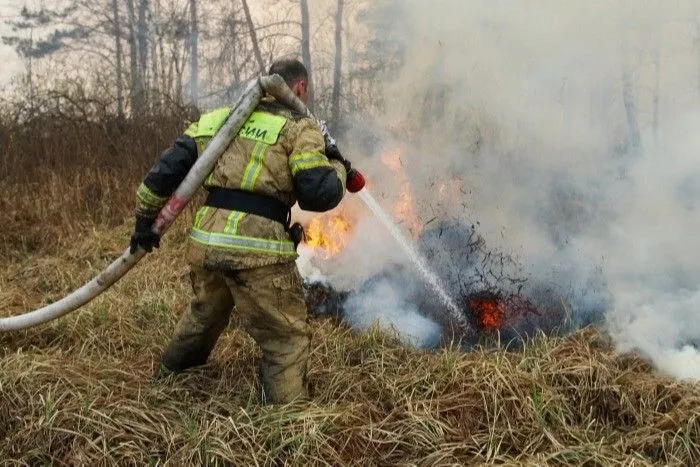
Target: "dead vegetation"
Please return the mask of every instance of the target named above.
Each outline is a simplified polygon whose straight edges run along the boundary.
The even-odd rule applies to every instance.
[[[0,255],[10,254],[14,256],[39,249],[53,248],[61,237],[84,238],[93,226],[112,227],[122,223],[134,208],[133,194],[134,186],[183,127],[185,117],[156,117],[141,120],[121,121],[113,117],[102,117],[99,122],[62,116],[45,115],[22,123],[0,123],[0,206]]]
[[[183,218],[171,229],[158,252],[149,256],[117,285],[83,309],[47,325],[26,331],[0,335],[0,458],[4,465],[195,464],[262,465],[371,465],[508,463],[513,464],[570,465],[698,465],[700,458],[700,390],[696,384],[677,382],[654,373],[647,363],[632,355],[617,355],[604,336],[587,329],[565,338],[535,340],[518,352],[480,350],[466,354],[450,349],[428,352],[401,348],[392,337],[375,331],[356,336],[327,320],[315,320],[310,375],[314,401],[284,407],[258,405],[257,351],[251,340],[233,326],[221,339],[209,365],[195,371],[163,379],[152,378],[154,367],[190,294],[186,266],[183,261],[188,218]],[[53,301],[80,285],[121,253],[127,244],[131,226],[130,215],[136,183],[167,140],[138,139],[138,132],[123,140],[129,145],[118,157],[143,157],[109,165],[106,144],[84,152],[75,164],[60,164],[61,152],[80,145],[51,149],[58,165],[45,166],[36,147],[24,148],[20,154],[35,154],[34,162],[8,160],[15,150],[3,145],[1,232],[0,316],[20,313]]]

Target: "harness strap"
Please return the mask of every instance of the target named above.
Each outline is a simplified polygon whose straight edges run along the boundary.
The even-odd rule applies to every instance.
[[[214,208],[225,209],[231,211],[236,211],[259,216],[281,223],[285,228],[285,230],[289,230],[291,219],[291,209],[283,202],[271,196],[247,191],[218,187],[208,187],[209,194],[204,204]]]

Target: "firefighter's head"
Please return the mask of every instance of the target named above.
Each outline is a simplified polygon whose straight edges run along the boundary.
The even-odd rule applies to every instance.
[[[304,65],[298,60],[294,58],[283,58],[275,61],[271,66],[268,73],[270,75],[277,74],[281,76],[292,91],[304,104],[308,104],[308,73]]]

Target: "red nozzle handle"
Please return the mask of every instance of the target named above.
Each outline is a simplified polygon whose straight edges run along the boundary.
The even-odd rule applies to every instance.
[[[365,179],[363,175],[356,169],[352,168],[347,174],[347,181],[346,186],[347,190],[351,193],[356,193],[363,189],[365,185]]]

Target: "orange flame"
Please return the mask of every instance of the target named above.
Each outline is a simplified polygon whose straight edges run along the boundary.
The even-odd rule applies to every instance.
[[[490,297],[473,297],[468,300],[468,305],[470,309],[475,315],[478,327],[485,331],[501,329],[505,323],[505,306],[498,298],[489,296]]]
[[[496,293],[486,292],[474,294],[466,300],[469,310],[475,317],[478,328],[483,331],[496,331],[517,322],[519,318],[527,314],[543,315],[537,307],[527,300],[516,295],[500,295]]]
[[[345,210],[341,208],[315,217],[304,227],[307,245],[327,258],[338,255],[346,246],[355,223],[355,219]],[[398,191],[398,198],[391,210],[391,214],[405,226],[415,238],[424,230],[422,222],[416,213],[410,184],[402,166],[402,158],[403,151],[399,146],[381,155],[382,162],[394,173],[395,185]]]
[[[402,149],[397,147],[383,154],[381,157],[383,163],[394,172],[399,189],[399,199],[394,206],[393,211],[394,216],[402,221],[414,237],[418,237],[422,231],[423,225],[420,219],[415,212],[413,199],[411,191],[411,187],[402,166],[403,164],[401,159],[402,153]]]
[[[400,172],[402,169],[401,153],[401,149],[397,147],[381,155],[382,162],[394,172]]]
[[[313,248],[323,251],[326,257],[334,256],[341,252],[345,247],[348,241],[349,235],[352,229],[352,223],[340,212],[333,212],[313,218],[305,229],[306,243]]]

